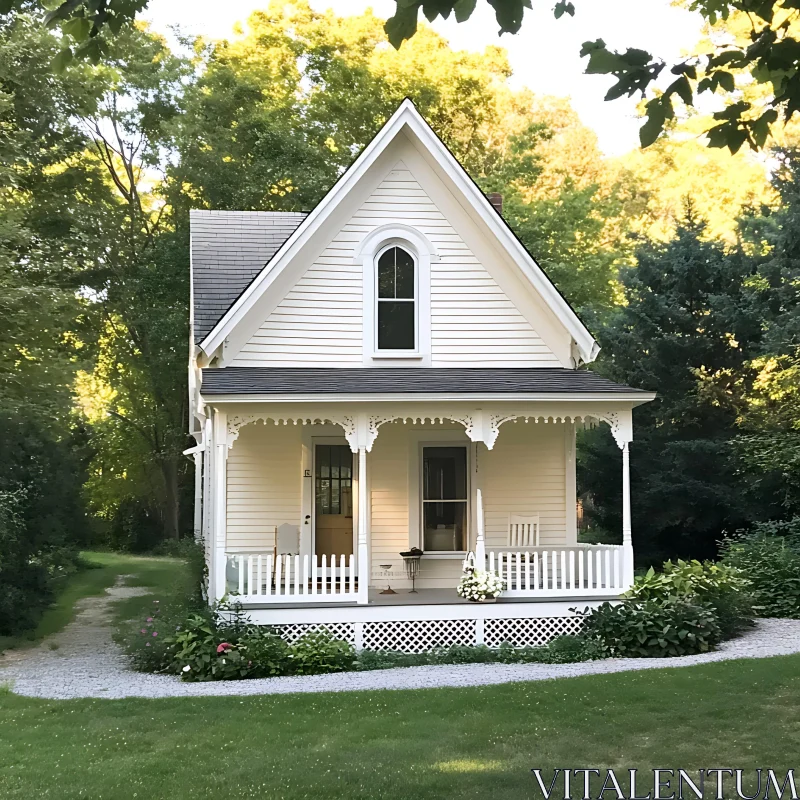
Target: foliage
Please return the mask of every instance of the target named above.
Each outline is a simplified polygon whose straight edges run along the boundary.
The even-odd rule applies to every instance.
[[[296,674],[305,675],[337,672],[351,669],[355,660],[355,652],[350,644],[344,641],[335,639],[328,631],[318,631],[305,634],[289,647],[289,657],[291,661],[291,671]]]
[[[360,670],[370,670],[441,664],[494,663],[572,663],[586,660],[592,656],[583,637],[563,635],[555,638],[545,646],[515,647],[508,643],[504,643],[498,648],[492,649],[484,645],[474,646],[455,645],[448,647],[435,648],[428,652],[412,654],[388,650],[364,650],[358,653],[356,668]]]
[[[789,0],[773,0],[754,4],[748,0],[690,0],[688,7],[697,12],[713,26],[738,14],[749,21],[746,39],[738,40],[725,35],[711,40],[707,51],[671,65],[640,48],[628,48],[624,51],[610,50],[602,39],[584,42],[580,55],[588,58],[586,74],[612,75],[617,81],[606,93],[606,101],[638,94],[643,98],[649,97],[645,105],[646,121],[640,131],[641,145],[646,147],[654,142],[676,116],[675,102],[691,108],[700,94],[719,92],[733,101],[713,114],[714,124],[707,132],[710,147],[726,147],[734,153],[746,142],[755,149],[763,147],[772,127],[781,116],[789,120],[800,108],[800,91],[793,76],[800,59],[800,35],[797,30],[795,5]],[[467,20],[476,8],[476,0],[398,0],[394,16],[385,23],[390,42],[396,47],[416,35],[418,12],[422,9],[429,20],[454,14],[458,23]],[[530,0],[488,0],[496,13],[501,33],[518,31],[522,24],[524,9],[532,7]],[[751,82],[765,86],[767,99],[756,105],[740,97],[736,77],[745,73]],[[555,18],[576,13],[572,1],[558,0],[554,7]],[[648,92],[662,75],[670,79],[662,90]]]
[[[780,523],[766,523],[754,526],[754,531],[728,537],[722,544],[723,562],[747,575],[755,611],[759,616],[800,618],[800,536],[798,532],[800,522],[796,518],[790,522]],[[785,531],[791,531],[790,535],[779,535]]]
[[[637,576],[627,596],[636,600],[662,602],[678,599],[683,599],[708,605],[714,612],[724,638],[729,638],[752,624],[753,608],[749,591],[750,583],[747,573],[734,567],[709,561],[702,563],[696,560],[684,561],[679,559],[676,563],[666,561],[659,573],[651,567],[643,576]]]
[[[686,655],[706,652],[720,641],[721,633],[715,614],[709,606],[681,599],[669,599],[659,602],[652,600],[628,600],[618,604],[605,603],[593,610],[584,612],[583,634],[604,657],[662,657]]]
[[[765,314],[754,308],[748,286],[754,268],[751,260],[742,252],[728,252],[721,243],[705,240],[705,225],[689,211],[672,240],[665,243],[645,243],[637,253],[638,266],[621,274],[627,302],[610,313],[597,335],[605,345],[596,369],[615,380],[657,393],[657,399],[635,411],[636,440],[632,446],[631,477],[636,556],[649,564],[671,556],[713,557],[721,530],[733,530],[774,510],[770,497],[749,498],[746,482],[737,477],[737,465],[732,457],[731,443],[737,434],[737,415],[747,389],[747,363],[759,350]],[[579,469],[580,488],[593,492],[599,526],[612,531],[621,529],[619,472],[607,466],[620,462],[619,450],[606,431],[594,430],[585,433]]]

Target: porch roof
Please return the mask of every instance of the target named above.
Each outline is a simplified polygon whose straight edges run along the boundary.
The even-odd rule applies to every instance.
[[[535,395],[571,394],[583,395],[611,394],[633,398],[647,394],[641,390],[613,382],[590,371],[561,368],[507,368],[501,369],[469,368],[336,368],[227,367],[202,369],[202,394],[208,396],[231,395],[315,395],[418,394],[474,395],[478,394]]]

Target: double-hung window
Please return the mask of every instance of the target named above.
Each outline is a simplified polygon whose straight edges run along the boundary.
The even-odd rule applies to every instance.
[[[377,321],[376,342],[378,351],[415,351],[417,347],[417,304],[416,291],[417,281],[415,260],[412,255],[401,247],[391,246],[380,254],[377,261]]]
[[[467,448],[463,446],[424,446],[422,454],[422,508],[423,550],[437,552],[465,552],[467,540]]]

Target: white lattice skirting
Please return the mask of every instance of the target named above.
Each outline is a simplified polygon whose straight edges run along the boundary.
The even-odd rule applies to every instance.
[[[335,638],[347,641],[358,649],[391,650],[409,653],[422,653],[438,647],[485,644],[493,649],[507,642],[514,647],[541,646],[560,635],[578,633],[581,623],[581,617],[539,617],[541,618],[429,620],[304,624],[281,624],[273,626],[286,641],[293,643],[306,633],[327,630]]]

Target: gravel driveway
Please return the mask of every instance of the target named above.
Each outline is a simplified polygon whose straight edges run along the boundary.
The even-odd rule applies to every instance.
[[[0,658],[0,683],[9,683],[18,695],[52,699],[140,697],[145,698],[274,694],[309,692],[475,686],[669,667],[680,667],[740,658],[753,658],[800,653],[800,620],[760,620],[754,629],[742,637],[725,643],[713,653],[667,659],[616,659],[564,665],[527,664],[523,665],[484,664],[426,666],[303,677],[286,677],[210,683],[182,683],[177,677],[136,673],[127,669],[125,657],[112,641],[110,614],[112,602],[144,591],[118,585],[106,591],[106,595],[83,600],[77,617],[66,629],[32,650],[12,652]]]

